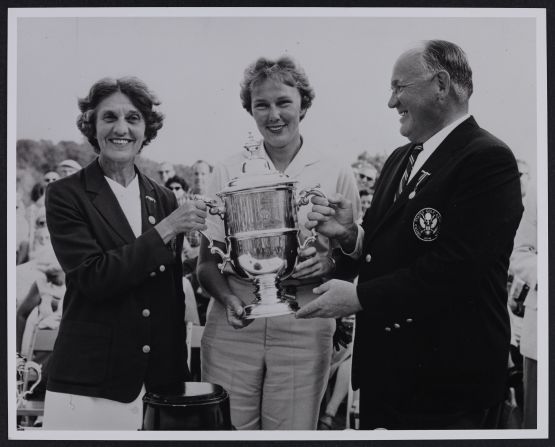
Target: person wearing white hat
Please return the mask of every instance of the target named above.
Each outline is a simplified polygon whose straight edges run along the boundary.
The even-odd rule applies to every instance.
[[[66,159],[59,163],[57,167],[58,172],[62,178],[66,177],[82,169],[82,167],[77,161],[70,159]]]

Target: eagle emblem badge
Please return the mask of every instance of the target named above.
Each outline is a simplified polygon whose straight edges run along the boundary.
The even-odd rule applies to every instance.
[[[415,216],[413,220],[413,229],[417,238],[425,242],[433,241],[438,238],[441,219],[441,214],[436,210],[432,208],[422,208]]]

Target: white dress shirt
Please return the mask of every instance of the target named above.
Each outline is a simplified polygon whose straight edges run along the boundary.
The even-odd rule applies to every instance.
[[[106,179],[131,227],[135,237],[141,236],[142,230],[142,226],[141,205],[139,184],[137,175],[136,174],[132,181],[126,187],[115,181],[105,176]]]

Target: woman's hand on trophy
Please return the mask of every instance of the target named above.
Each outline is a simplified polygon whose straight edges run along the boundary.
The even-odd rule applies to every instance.
[[[353,211],[353,207],[351,201],[345,198],[340,194],[334,194],[327,198],[315,196],[311,199],[313,204],[312,211],[307,214],[308,221],[305,223],[305,227],[310,230],[314,229],[319,233],[327,237],[338,240],[345,252],[353,252],[356,241],[358,231],[357,226],[354,222]]]
[[[311,246],[299,251],[298,257],[300,261],[296,266],[295,270],[292,277],[296,279],[302,279],[322,277],[331,274],[335,268],[335,263],[331,257],[318,252],[315,247]]]
[[[249,325],[252,321],[245,318],[246,316],[243,303],[237,296],[233,295],[228,295],[225,299],[226,313],[228,322],[232,327],[236,329],[240,329]]]
[[[165,243],[166,243],[178,234],[185,233],[196,230],[201,231],[208,229],[205,222],[207,215],[206,206],[204,202],[200,200],[194,201],[187,201],[174,210],[171,214],[164,219],[155,227],[160,234]]]

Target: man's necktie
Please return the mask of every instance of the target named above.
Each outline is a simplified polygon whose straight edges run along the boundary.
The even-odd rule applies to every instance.
[[[407,183],[411,173],[413,167],[418,156],[423,149],[423,144],[415,144],[412,148],[406,167],[400,182],[398,188],[394,197],[394,201],[396,201],[403,191]]]

